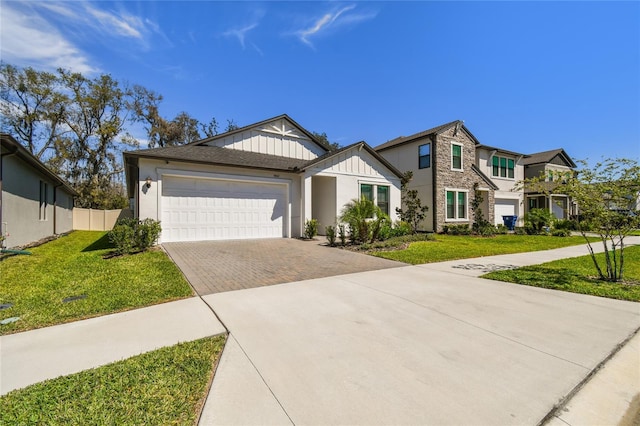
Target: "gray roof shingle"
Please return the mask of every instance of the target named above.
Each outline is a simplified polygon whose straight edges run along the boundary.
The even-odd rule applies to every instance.
[[[191,144],[187,145],[129,151],[124,153],[125,157],[137,157],[149,158],[207,164],[211,164],[272,170],[287,171],[296,171],[304,167],[310,160],[305,160],[231,149],[212,146]]]
[[[569,155],[561,148],[552,150],[529,154],[527,158],[524,159],[523,164],[528,165],[544,163],[548,163],[552,161],[554,157],[559,155],[567,164],[569,166],[573,168],[577,167]]]

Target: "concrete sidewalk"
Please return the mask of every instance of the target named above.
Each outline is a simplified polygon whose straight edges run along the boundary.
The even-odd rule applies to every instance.
[[[559,400],[569,394],[640,326],[640,304],[483,280],[476,277],[489,270],[527,265],[588,254],[584,245],[546,251],[463,260],[367,272],[212,295],[205,298],[231,331],[201,418],[201,424],[395,423],[477,423],[534,424],[547,414]],[[201,298],[191,298],[136,310],[0,337],[0,394],[51,378],[100,366],[158,348],[226,332],[224,328]],[[617,423],[638,386],[638,335],[610,361],[573,398],[554,418],[574,425],[603,422],[602,411],[593,401],[603,401],[599,387],[604,383],[618,392],[609,394],[612,411],[605,423]],[[640,243],[638,236],[628,242]]]
[[[513,255],[498,256],[369,272],[206,296],[207,300],[231,332],[229,351],[225,349],[201,419],[200,425],[303,424],[536,424],[554,411],[557,403],[578,390],[569,404],[572,424],[597,424],[584,407],[602,396],[592,390],[594,386],[581,386],[588,376],[640,327],[640,304],[479,279],[485,265],[521,266],[588,254],[584,246]],[[624,414],[636,382],[624,372],[639,369],[633,346],[619,363],[606,363],[600,374],[611,375],[612,386],[627,389],[624,398],[618,393],[609,397],[617,402],[618,412],[604,414],[614,425]],[[578,396],[587,404],[571,405]],[[569,416],[557,414],[556,419],[568,420]],[[469,268],[459,267],[467,264],[481,265]]]
[[[49,379],[82,371],[104,365],[159,348],[227,332],[206,304],[196,297],[187,299],[45,328],[0,337],[0,396],[13,390]]]

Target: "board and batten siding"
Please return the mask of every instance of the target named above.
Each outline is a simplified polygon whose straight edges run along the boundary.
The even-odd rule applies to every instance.
[[[326,151],[310,139],[301,131],[286,120],[282,119],[267,124],[259,128],[248,129],[242,132],[231,134],[225,137],[208,142],[207,145],[252,152],[306,160],[312,160],[326,153]]]

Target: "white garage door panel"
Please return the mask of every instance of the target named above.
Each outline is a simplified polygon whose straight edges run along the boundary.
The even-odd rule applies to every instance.
[[[161,204],[162,242],[237,239],[266,238],[283,237],[284,232],[286,205],[286,186],[274,184],[164,176]]]
[[[502,215],[517,215],[518,209],[517,210],[518,200],[504,199],[495,199],[495,224],[502,224],[503,220]]]

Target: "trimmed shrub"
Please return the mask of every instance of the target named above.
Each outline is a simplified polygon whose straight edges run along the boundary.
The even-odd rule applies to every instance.
[[[571,231],[567,229],[553,229],[551,233],[552,236],[562,237],[566,237],[571,236]]]
[[[339,224],[338,227],[338,237],[342,246],[345,246],[347,241],[347,235],[346,228],[344,224]]]
[[[329,244],[332,247],[336,245],[336,230],[334,226],[328,225],[325,229],[325,234]]]
[[[129,254],[137,252],[145,251],[156,243],[160,234],[161,230],[160,222],[149,218],[143,220],[139,220],[134,218],[124,218],[119,220],[114,227],[108,234],[109,239],[114,246],[116,254]]]
[[[305,238],[309,239],[313,239],[316,235],[317,237],[319,223],[318,223],[317,219],[310,219],[305,222],[305,229],[304,234]]]
[[[443,233],[451,235],[469,235],[471,234],[471,230],[468,224],[459,224],[457,225],[453,225],[443,226]]]
[[[496,233],[499,234],[503,235],[508,233],[509,230],[508,227],[503,224],[499,224],[497,225],[496,226]]]
[[[529,211],[524,217],[525,225],[525,229],[528,234],[540,234],[547,233],[551,227],[554,221],[554,216],[549,210],[545,209],[538,208],[534,208]]]

